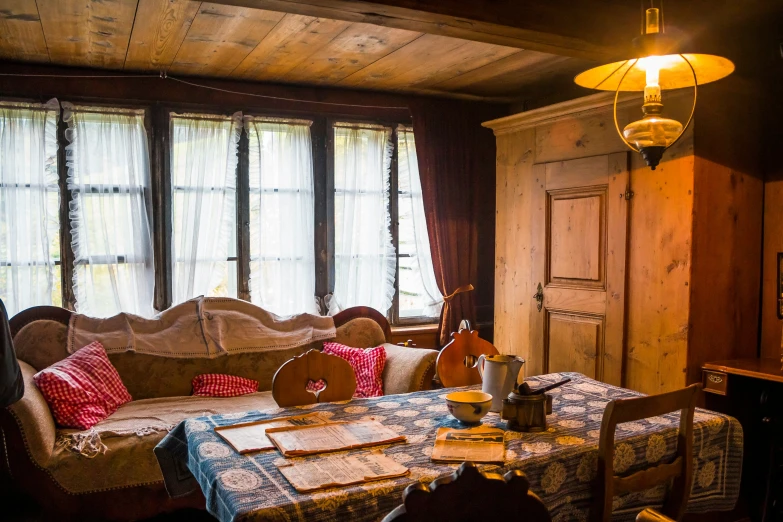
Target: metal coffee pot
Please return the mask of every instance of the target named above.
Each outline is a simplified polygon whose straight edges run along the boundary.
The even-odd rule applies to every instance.
[[[516,388],[519,373],[525,363],[525,359],[507,355],[486,355],[482,354],[472,362],[472,366],[477,368],[482,379],[482,391],[493,396],[490,412],[500,412],[503,407],[503,400],[510,392]]]
[[[522,395],[515,391],[510,393],[507,398],[503,400],[503,406],[500,419],[508,421],[507,426],[511,431],[534,432],[541,432],[547,429],[546,417],[547,413],[547,403],[552,397],[546,394]]]

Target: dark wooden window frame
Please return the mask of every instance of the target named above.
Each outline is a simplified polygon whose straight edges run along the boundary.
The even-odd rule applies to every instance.
[[[397,130],[399,124],[410,128],[410,122],[328,115],[322,113],[278,111],[248,107],[218,107],[195,104],[152,103],[136,104],[90,98],[68,97],[64,100],[80,105],[111,108],[144,110],[149,152],[151,184],[145,197],[152,207],[148,211],[151,225],[154,260],[154,308],[164,310],[172,305],[172,199],[166,196],[171,193],[170,151],[170,113],[197,113],[229,116],[240,110],[245,115],[278,118],[307,119],[312,121],[311,131],[314,178],[314,238],[316,295],[321,298],[333,291],[335,280],[334,253],[334,159],[333,124],[338,122],[382,125],[390,129],[393,148],[391,167],[389,208],[391,221],[393,244],[399,257]],[[237,234],[237,297],[249,301],[250,244],[249,201],[249,144],[247,131],[242,131],[238,148],[236,206]],[[72,250],[68,211],[73,196],[67,188],[66,137],[67,124],[60,116],[58,123],[58,177],[60,193],[59,217],[60,221],[60,258],[63,307],[75,310],[73,286],[74,254]],[[399,318],[399,265],[398,261],[396,271],[393,305],[386,316],[393,325],[411,325],[436,323],[437,318],[423,317]]]

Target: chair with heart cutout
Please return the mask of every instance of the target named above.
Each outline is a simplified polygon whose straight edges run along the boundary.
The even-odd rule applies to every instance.
[[[272,387],[272,395],[278,406],[283,407],[300,406],[309,404],[347,400],[351,399],[355,392],[357,384],[353,369],[349,363],[340,357],[323,353],[313,349],[286,362],[278,369],[273,378]]]

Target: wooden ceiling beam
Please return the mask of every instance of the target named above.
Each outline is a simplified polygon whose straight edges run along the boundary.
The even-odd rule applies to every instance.
[[[612,60],[625,55],[626,45],[638,31],[639,12],[638,6],[618,1],[611,2],[559,0],[495,0],[491,3],[472,0],[455,0],[447,2],[437,0],[210,0],[214,3],[283,12],[329,19],[366,23],[418,32],[451,37],[596,61]]]

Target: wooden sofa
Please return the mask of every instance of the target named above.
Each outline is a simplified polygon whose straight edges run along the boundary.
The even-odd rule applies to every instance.
[[[25,310],[10,320],[17,356],[25,378],[25,394],[20,401],[0,411],[0,426],[5,444],[0,447],[0,456],[15,485],[42,505],[60,520],[136,520],[184,508],[204,509],[205,502],[201,492],[172,500],[166,493],[153,449],[168,431],[145,429],[146,422],[175,424],[187,417],[276,408],[270,391],[273,374],[283,362],[310,349],[312,345],[266,353],[239,354],[192,362],[138,354],[110,354],[111,359],[134,399],[103,422],[138,423],[138,432],[114,436],[103,431],[100,442],[109,449],[91,458],[62,443],[69,431],[57,428],[47,405],[31,378],[37,371],[67,356],[65,345],[72,311],[46,306]],[[392,346],[390,325],[381,314],[370,308],[354,307],[335,315],[336,341],[355,347],[387,346],[387,361],[384,371],[384,393],[395,394],[428,389],[433,376],[437,351]],[[259,393],[233,398],[204,399],[186,396],[183,387],[196,373],[229,373],[259,380]],[[88,442],[90,433],[80,433]]]

